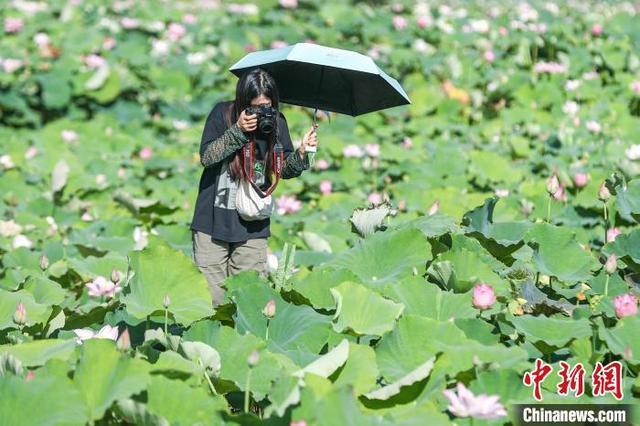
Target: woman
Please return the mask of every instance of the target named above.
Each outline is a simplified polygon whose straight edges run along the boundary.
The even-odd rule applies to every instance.
[[[304,135],[300,146],[295,152],[284,115],[278,111],[274,129],[268,134],[262,133],[258,126],[258,114],[248,114],[245,110],[250,106],[266,105],[279,109],[279,94],[274,80],[265,70],[258,68],[244,74],[239,80],[236,87],[235,101],[224,101],[217,103],[207,117],[200,145],[200,160],[204,168],[199,185],[199,191],[191,224],[194,262],[206,276],[211,294],[214,307],[222,304],[224,293],[221,284],[227,276],[249,269],[257,270],[262,277],[267,275],[267,239],[270,235],[270,219],[246,221],[241,218],[235,208],[235,198],[240,179],[246,179],[242,161],[243,147],[252,137],[255,142],[254,180],[264,192],[271,184],[271,177],[273,172],[272,155],[274,143],[279,140],[284,152],[283,179],[297,177],[310,166],[305,147],[318,145],[314,126]]]

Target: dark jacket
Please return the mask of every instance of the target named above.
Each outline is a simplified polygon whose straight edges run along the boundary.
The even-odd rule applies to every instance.
[[[236,123],[228,127],[223,113],[234,101],[224,101],[216,104],[207,117],[201,139],[199,154],[201,162],[204,168],[200,179],[199,188],[192,221],[190,228],[226,241],[235,240],[240,241],[257,236],[269,235],[268,227],[270,219],[262,221],[244,221],[240,218],[240,222],[246,230],[243,237],[218,236],[213,235],[214,209],[214,195],[216,191],[216,177],[220,173],[223,160],[232,155],[246,143],[249,139]],[[285,117],[280,111],[278,121],[279,141],[283,147],[285,159],[283,169],[282,178],[287,179],[299,176],[305,170],[309,168],[309,161],[306,153],[302,159],[298,152],[294,151]],[[266,234],[263,232],[265,225],[267,230]]]

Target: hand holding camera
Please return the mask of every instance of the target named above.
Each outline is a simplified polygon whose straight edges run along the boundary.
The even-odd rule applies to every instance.
[[[251,132],[257,129],[258,118],[257,114],[253,113],[254,114],[248,113],[248,109],[242,111],[238,119],[237,123],[243,132]]]

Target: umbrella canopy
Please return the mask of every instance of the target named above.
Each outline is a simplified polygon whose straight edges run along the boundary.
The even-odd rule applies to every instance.
[[[298,43],[287,47],[253,52],[248,54],[229,69],[238,77],[255,68],[263,68],[273,76],[279,89],[281,102],[356,116],[370,112],[410,103],[409,98],[398,82],[379,68],[371,58],[356,52],[309,43]]]

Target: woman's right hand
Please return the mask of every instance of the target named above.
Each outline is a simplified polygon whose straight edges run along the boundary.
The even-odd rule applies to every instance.
[[[247,114],[245,109],[243,110],[240,115],[238,119],[237,123],[243,132],[250,132],[254,131],[257,127],[257,114]]]

